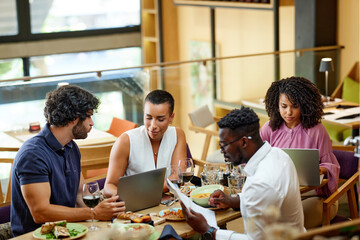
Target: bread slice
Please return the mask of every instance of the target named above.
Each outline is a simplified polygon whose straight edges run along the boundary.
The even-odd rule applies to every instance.
[[[60,220],[62,221],[51,222],[47,222],[41,226],[41,228],[40,233],[42,234],[46,234],[52,232],[55,226],[61,226],[66,227],[66,220]]]

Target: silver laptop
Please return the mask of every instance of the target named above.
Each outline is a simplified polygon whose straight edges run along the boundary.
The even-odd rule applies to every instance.
[[[161,201],[162,195],[163,186],[165,177],[166,167],[157,169],[128,176],[121,177],[118,181],[118,191],[119,199],[125,201],[126,211],[136,211],[147,208],[159,205]]]
[[[282,150],[286,152],[290,157],[295,165],[299,181],[300,186],[319,186],[321,182],[320,180],[319,167],[319,153],[318,149],[287,149],[283,148]]]

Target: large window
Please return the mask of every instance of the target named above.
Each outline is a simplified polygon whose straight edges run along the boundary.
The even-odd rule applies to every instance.
[[[16,8],[16,4],[15,0],[1,0],[0,3],[0,36],[15,35],[18,33],[17,15]]]
[[[17,0],[0,0],[0,44],[7,44],[5,51],[0,51],[0,80],[19,78],[26,76],[34,77],[38,76],[85,72],[93,73],[53,77],[51,80],[43,77],[29,81],[0,81],[0,110],[8,113],[6,118],[1,119],[2,127],[6,129],[26,124],[32,121],[41,121],[43,104],[45,94],[56,87],[55,81],[63,81],[78,85],[92,91],[101,98],[105,110],[100,109],[102,118],[97,122],[100,127],[106,127],[114,114],[119,117],[142,121],[137,115],[141,111],[142,97],[135,98],[133,97],[143,93],[141,86],[131,72],[126,74],[122,71],[105,71],[100,74],[97,70],[116,69],[137,66],[141,65],[140,30],[140,0]],[[109,115],[105,122],[103,118]]]
[[[31,33],[46,33],[70,31],[76,31],[125,27],[140,25],[140,5],[139,1],[131,0],[75,0],[30,0]]]
[[[0,80],[5,79],[18,78],[23,77],[23,64],[22,59],[18,58],[14,59],[7,59],[1,60],[0,58]]]
[[[117,33],[140,32],[140,0],[75,0],[0,0],[0,42],[29,41],[47,39],[54,39],[66,37],[91,36]]]
[[[32,57],[30,59],[30,76],[51,75],[66,73],[82,72],[106,69],[113,69],[120,68],[137,66],[141,65],[141,51],[140,47],[135,47],[131,48],[127,48],[112,50],[99,51],[75,53],[59,54],[46,56]]]
[[[140,0],[45,0],[0,0],[0,43],[11,43],[13,49],[0,52],[0,79],[16,78],[26,76],[33,76],[56,74],[128,67],[141,65],[140,34]],[[52,39],[60,39],[65,41],[47,41],[43,42],[38,40],[49,40]]]

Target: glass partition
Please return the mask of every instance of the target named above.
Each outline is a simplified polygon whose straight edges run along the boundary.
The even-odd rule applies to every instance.
[[[267,54],[250,56],[232,57],[216,60],[206,59],[202,61],[189,61],[185,63],[160,67],[154,67],[149,69],[150,80],[150,89],[161,87],[171,92],[174,96],[176,101],[175,106],[175,119],[174,124],[181,127],[185,131],[188,143],[192,153],[196,158],[200,158],[203,144],[206,136],[189,130],[190,120],[188,113],[206,104],[208,105],[214,115],[221,117],[234,108],[238,108],[242,105],[253,107],[258,114],[261,120],[260,124],[264,124],[268,119],[264,106],[257,108],[253,105],[263,105],[263,99],[272,82],[284,78],[294,76],[302,76],[307,78],[318,86],[322,94],[325,94],[325,74],[319,71],[320,60],[324,57],[329,57],[333,58],[335,68],[333,72],[329,73],[329,95],[334,91],[339,82],[339,49],[331,50],[300,52],[292,51],[275,54]],[[213,138],[209,152],[217,148],[217,143],[215,138]],[[216,131],[216,125],[214,124],[208,128]]]
[[[104,72],[99,75],[95,73],[78,74],[60,77],[51,77],[26,81],[2,82],[0,86],[0,112],[8,114],[2,114],[0,121],[0,131],[27,129],[30,122],[40,122],[42,127],[45,123],[45,119],[43,115],[43,111],[46,93],[56,88],[59,84],[67,83],[77,85],[86,89],[93,93],[100,99],[101,103],[97,113],[94,114],[94,121],[97,129],[106,130],[109,126],[113,116],[132,121],[142,125],[142,104],[145,87],[146,88],[148,79],[145,78],[142,70],[138,69],[122,70]]]
[[[175,118],[172,125],[183,129],[191,152],[194,158],[200,159],[206,135],[189,130],[191,122],[188,114],[203,105],[208,105],[213,115],[221,117],[233,109],[245,105],[253,107],[258,114],[262,125],[267,119],[267,115],[264,109],[259,108],[267,90],[273,81],[292,76],[303,76],[314,82],[319,88],[322,94],[325,94],[325,74],[319,71],[320,60],[324,57],[332,57],[334,64],[334,72],[329,73],[329,87],[328,92],[331,94],[339,83],[339,68],[341,47],[325,48],[302,51],[286,51],[278,53],[269,53],[240,56],[234,56],[215,59],[199,59],[173,63],[158,64],[111,70],[92,69],[87,72],[44,76],[39,76],[31,78],[0,80],[0,132],[27,130],[30,122],[39,122],[42,127],[45,123],[43,112],[46,93],[65,83],[74,84],[84,88],[95,94],[101,101],[100,107],[94,115],[95,128],[102,130],[108,130],[113,117],[130,120],[139,125],[143,125],[143,99],[148,92],[154,89],[164,89],[170,92],[175,98]],[[213,138],[210,144],[209,153],[217,149],[217,139]],[[217,131],[215,123],[206,128]],[[0,168],[0,181],[2,177],[3,168]],[[6,72],[1,66],[7,66],[0,63],[0,70]]]
[[[271,53],[229,57],[214,60],[212,59],[195,60],[173,63],[166,63],[162,66],[158,65],[115,70],[99,70],[95,69],[91,72],[34,78],[28,81],[18,80],[0,80],[0,112],[7,113],[0,118],[0,131],[14,130],[28,128],[29,122],[40,122],[42,127],[46,122],[43,115],[44,99],[47,92],[56,88],[59,83],[64,82],[78,85],[94,93],[102,101],[98,111],[94,116],[95,127],[101,130],[108,130],[113,116],[135,122],[139,125],[143,125],[143,98],[150,90],[162,88],[170,92],[175,97],[175,119],[173,125],[180,127],[184,130],[191,150],[195,157],[199,157],[205,137],[188,130],[190,122],[188,113],[203,105],[207,104],[214,115],[222,116],[235,107],[240,107],[243,100],[262,99],[271,83],[279,79],[292,76],[304,76],[318,85],[321,92],[325,94],[325,74],[318,71],[321,57],[330,57],[334,58],[335,71],[329,74],[329,93],[333,92],[338,83],[339,70],[339,52],[341,48],[337,47],[331,50],[311,51],[288,51],[277,54]],[[267,116],[265,110],[256,110],[263,117],[265,122]],[[214,140],[211,148],[215,149],[216,145]],[[216,129],[215,125],[209,128]]]

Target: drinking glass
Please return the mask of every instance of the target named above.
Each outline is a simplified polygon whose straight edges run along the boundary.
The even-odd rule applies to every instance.
[[[183,179],[184,185],[186,188],[193,177],[194,173],[194,166],[193,159],[191,158],[185,158],[187,159],[183,159],[179,160],[178,165],[178,172],[179,178]]]
[[[97,182],[89,182],[91,183],[87,183],[83,184],[82,195],[83,201],[87,207],[91,208],[92,210],[92,223],[90,227],[89,228],[90,231],[96,231],[100,229],[100,228],[94,225],[94,219],[93,208],[97,206],[97,205],[100,201],[100,191],[99,186]]]
[[[210,164],[212,165],[204,165],[204,169],[202,173],[201,172],[201,177],[202,185],[206,185],[219,184],[219,177],[220,169],[218,164],[214,165]]]
[[[183,180],[179,175],[178,170],[178,166],[176,165],[172,165],[171,168],[171,173],[169,177],[168,178],[172,183],[176,185],[180,188],[183,182]],[[169,204],[169,205],[174,203],[174,202],[178,201],[177,195],[176,195],[174,191],[171,190],[171,188],[169,188],[170,193],[174,196],[172,200]]]
[[[231,175],[228,177],[229,195],[232,197],[236,197],[238,193],[240,193],[242,189],[243,185],[245,181],[245,176],[241,176],[240,174],[236,175]]]
[[[180,177],[181,175],[179,173],[178,166],[176,165],[172,165],[171,168],[171,173],[169,177],[168,178],[172,183],[176,185],[180,188],[181,184],[182,186],[183,181],[182,177]]]

